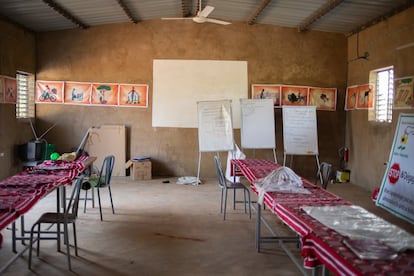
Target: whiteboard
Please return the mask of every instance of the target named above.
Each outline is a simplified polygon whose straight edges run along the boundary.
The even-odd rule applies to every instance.
[[[318,155],[318,140],[317,131],[316,108],[315,106],[282,106],[283,122],[283,138],[285,154],[300,155]]]
[[[153,90],[152,127],[173,127],[198,128],[197,115],[197,101],[232,99],[233,105],[233,116],[234,120],[233,125],[236,128],[240,128],[240,116],[239,99],[247,97],[248,91],[247,61],[229,61],[207,60],[171,60],[155,59],[153,62]]]
[[[232,115],[231,100],[223,100],[219,101],[206,101],[198,102],[198,120],[199,124],[198,128],[199,146],[199,152],[212,152],[233,150],[233,146],[234,142],[233,138]]]
[[[241,148],[260,149],[276,148],[275,135],[275,129],[274,110],[273,99],[240,99],[241,117]]]

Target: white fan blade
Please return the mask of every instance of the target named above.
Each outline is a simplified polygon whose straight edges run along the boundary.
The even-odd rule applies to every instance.
[[[163,20],[181,20],[192,19],[194,18],[188,17],[176,17],[174,18],[160,18]]]
[[[232,23],[229,22],[220,20],[208,18],[206,18],[206,22],[214,23],[224,25],[228,25]]]
[[[215,8],[211,6],[206,6],[203,10],[198,13],[198,16],[203,17],[207,17]]]

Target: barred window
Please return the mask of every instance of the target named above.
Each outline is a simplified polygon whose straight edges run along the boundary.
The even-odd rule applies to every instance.
[[[392,123],[392,109],[393,105],[394,85],[394,72],[393,67],[388,67],[386,68],[378,69],[370,72],[370,83],[375,83],[375,103],[374,110],[370,112],[369,120],[379,122]]]
[[[17,91],[16,114],[16,118],[21,119],[35,118],[35,100],[34,102],[35,94],[35,79],[34,74],[18,71],[16,74]]]

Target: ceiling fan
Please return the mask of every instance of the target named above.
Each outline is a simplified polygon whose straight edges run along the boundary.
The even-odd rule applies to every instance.
[[[176,18],[161,18],[164,20],[173,20],[192,19],[194,22],[199,23],[206,23],[206,22],[224,25],[232,24],[229,22],[216,19],[208,18],[208,16],[215,8],[212,6],[206,6],[202,11],[201,8],[201,0],[200,2],[200,8],[196,16],[192,17],[184,18],[186,17]]]

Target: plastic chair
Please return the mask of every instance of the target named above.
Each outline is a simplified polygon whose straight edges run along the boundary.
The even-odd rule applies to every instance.
[[[232,182],[225,178],[222,168],[220,159],[218,156],[214,156],[217,170],[218,184],[221,190],[220,208],[220,212],[223,213],[223,220],[226,220],[227,201],[228,190],[233,190],[233,209],[235,209],[235,203],[244,203],[245,211],[246,213],[246,204],[248,204],[249,212],[249,218],[251,218],[251,208],[250,193],[249,189],[239,182]],[[244,190],[244,201],[236,201],[236,190]],[[248,200],[246,202],[246,195],[248,196]],[[224,203],[223,201],[224,198]]]
[[[320,165],[319,169],[316,176],[315,184],[317,184],[319,178],[321,181],[321,185],[323,189],[327,189],[327,186],[330,180],[331,180],[332,166],[331,164],[324,162],[323,161]]]
[[[63,213],[59,212],[51,212],[43,213],[37,221],[33,225],[30,232],[29,259],[29,264],[28,262],[29,269],[31,269],[32,253],[32,249],[34,241],[33,238],[36,226],[37,228],[37,256],[39,256],[40,242],[41,239],[46,240],[56,240],[60,243],[60,232],[56,231],[40,231],[41,224],[62,224],[63,226],[64,242],[66,246],[66,251],[68,262],[68,267],[71,271],[71,265],[69,244],[69,240],[68,225],[72,223],[73,229],[74,243],[75,251],[75,255],[78,256],[77,244],[76,229],[76,220],[78,212],[80,190],[83,179],[83,176],[80,176],[75,182],[72,188],[71,195],[67,204],[66,209]],[[41,233],[49,235],[46,237],[41,235]]]
[[[115,161],[115,156],[111,155],[105,157],[102,164],[101,169],[98,176],[96,186],[93,187],[97,189],[97,191],[99,208],[101,221],[103,220],[102,211],[100,192],[100,189],[104,188],[108,188],[110,199],[112,211],[113,214],[115,214],[112,196],[110,184],[111,182],[112,173]]]

